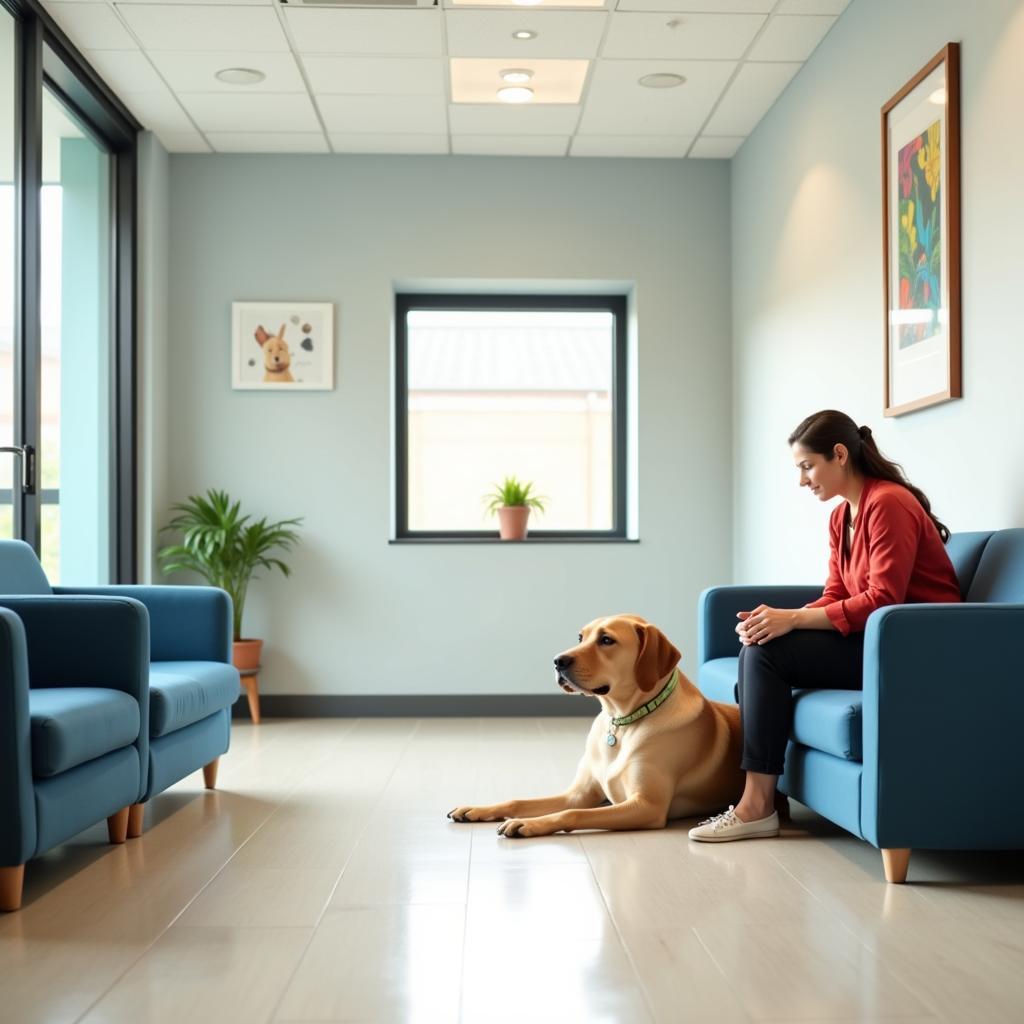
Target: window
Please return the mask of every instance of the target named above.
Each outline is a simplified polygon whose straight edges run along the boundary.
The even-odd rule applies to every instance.
[[[623,296],[468,296],[399,294],[396,303],[396,535],[398,539],[489,539],[497,537],[497,523],[483,498],[508,475],[533,484],[533,492],[545,500],[544,514],[531,513],[530,538],[624,539],[626,514],[625,473],[626,425],[626,304]]]

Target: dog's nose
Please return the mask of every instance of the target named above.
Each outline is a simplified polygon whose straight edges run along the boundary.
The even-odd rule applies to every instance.
[[[557,669],[562,670],[569,668],[574,662],[574,657],[566,654],[562,654],[554,658],[554,663]]]

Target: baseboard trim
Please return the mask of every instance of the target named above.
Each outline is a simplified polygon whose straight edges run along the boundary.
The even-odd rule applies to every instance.
[[[260,694],[261,717],[313,718],[341,717],[593,717],[599,710],[598,701],[584,698],[578,699],[563,695],[409,695],[375,696],[321,695],[266,695]],[[243,698],[234,705],[233,718],[249,719],[247,703]]]

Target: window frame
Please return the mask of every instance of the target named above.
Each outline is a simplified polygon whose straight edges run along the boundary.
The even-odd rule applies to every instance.
[[[495,542],[499,540],[497,526],[492,530],[410,530],[408,523],[409,440],[408,435],[408,347],[407,316],[413,310],[437,310],[502,312],[543,311],[607,311],[614,317],[611,396],[612,410],[612,527],[607,530],[548,530],[531,525],[528,540],[532,542],[562,542],[627,541],[628,475],[628,347],[627,296],[623,294],[457,294],[397,292],[395,296],[394,411],[395,497],[393,542]]]
[[[16,197],[15,374],[18,381],[14,411],[15,445],[39,444],[40,432],[41,321],[39,308],[41,280],[40,201],[38,186],[42,181],[42,118],[43,90],[49,88],[111,156],[110,238],[111,242],[111,429],[110,558],[109,577],[112,583],[131,583],[137,579],[138,487],[137,444],[137,301],[136,278],[137,228],[137,133],[142,127],[90,65],[37,0],[0,0],[0,7],[15,17],[15,193]],[[14,532],[40,553],[42,505],[56,503],[60,492],[33,487],[13,495]]]

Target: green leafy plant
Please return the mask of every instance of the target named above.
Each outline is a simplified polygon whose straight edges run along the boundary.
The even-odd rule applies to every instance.
[[[522,482],[513,476],[507,476],[501,485],[495,484],[493,491],[484,496],[483,500],[487,503],[487,510],[493,514],[501,507],[518,506],[524,506],[534,509],[539,513],[544,513],[546,498],[531,495],[532,482]]]
[[[290,567],[279,558],[271,555],[274,550],[289,551],[299,538],[293,527],[302,523],[301,517],[268,524],[266,517],[252,522],[250,516],[241,514],[239,502],[235,502],[223,491],[209,490],[204,497],[195,495],[171,507],[177,514],[160,532],[177,531],[182,534],[181,543],[169,545],[157,552],[164,574],[182,571],[194,571],[212,585],[224,589],[232,598],[234,614],[233,633],[235,641],[241,639],[241,622],[249,584],[257,569],[278,569],[286,576],[290,575]]]

